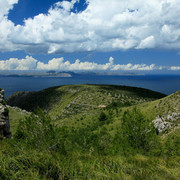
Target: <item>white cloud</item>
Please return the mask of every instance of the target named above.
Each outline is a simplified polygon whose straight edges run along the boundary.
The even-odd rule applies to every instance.
[[[71,11],[69,10],[73,9],[74,4],[77,2],[79,2],[79,0],[73,0],[71,1],[61,1],[63,2],[57,1],[59,2],[55,3],[56,9],[58,7],[62,8],[66,11]]]
[[[168,69],[171,70],[175,71],[180,70],[180,66],[172,66]]]
[[[10,10],[14,7],[12,6],[18,2],[18,0],[0,0],[0,20],[1,20],[7,15],[8,15],[9,10]]]
[[[87,62],[89,61],[81,62],[81,61],[77,59],[74,63],[70,63],[69,61],[64,61],[64,57],[58,58],[54,58],[51,60],[49,60],[47,64],[39,61],[30,56],[26,56],[26,57],[27,58],[23,59],[12,58],[8,60],[1,60],[0,63],[0,70],[50,70],[69,71],[84,71],[86,70],[91,71],[95,70],[110,71],[131,70],[144,71],[144,70],[148,71],[157,70],[161,70],[162,68],[163,67],[159,67],[154,64],[149,65],[143,64],[135,64],[135,65],[128,63],[130,64],[115,64],[114,62],[114,58],[110,57],[108,62],[104,64],[100,64],[93,62]]]
[[[59,53],[66,52],[68,53],[84,51],[108,51],[130,49],[159,48],[180,50],[180,23],[179,19],[180,15],[180,0],[153,0],[149,1],[139,0],[127,0],[123,1],[117,0],[87,0],[88,4],[87,9],[82,12],[76,13],[71,12],[75,3],[79,3],[79,0],[57,2],[54,6],[49,9],[48,14],[40,14],[32,18],[26,19],[23,25],[19,25],[15,26],[7,17],[9,11],[18,0],[0,0],[0,36],[1,40],[0,45],[0,51],[11,51],[21,49],[31,53]]]
[[[0,63],[0,70],[35,70],[37,65],[37,60],[30,56],[26,56],[26,58],[24,59],[11,58],[8,60],[1,60]]]
[[[141,41],[139,47],[138,45],[138,49],[152,48],[155,46],[155,41],[153,36],[150,36],[146,38]]]
[[[7,16],[9,12],[13,7],[13,5],[17,3],[19,1],[17,0],[0,0],[0,51],[4,51],[17,50],[17,49],[12,42],[12,39],[8,39],[8,36],[11,35],[11,34],[14,29],[14,23],[13,23],[9,20],[8,20]]]

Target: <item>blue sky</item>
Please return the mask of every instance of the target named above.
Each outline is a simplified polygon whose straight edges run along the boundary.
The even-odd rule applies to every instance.
[[[180,24],[179,20],[180,12],[180,2],[177,0],[152,0],[148,2],[141,0],[134,1],[130,0],[118,1],[120,0],[71,0],[67,1],[47,0],[0,0],[0,70],[47,70],[51,69],[58,70],[80,70],[84,71],[103,70],[123,72],[126,71],[138,71],[150,73],[173,73],[180,74]]]
[[[24,23],[24,19],[32,18],[35,16],[39,15],[40,13],[47,14],[50,7],[54,5],[54,4],[58,2],[58,0],[19,0],[17,5],[16,3],[11,11],[10,9],[9,15],[8,13],[8,18],[12,21],[17,25],[19,24],[23,25]],[[72,10],[74,13],[77,9],[77,12],[85,10],[87,6],[87,4],[85,0],[81,0],[80,2],[75,4],[75,6]],[[68,0],[70,1],[72,0]]]

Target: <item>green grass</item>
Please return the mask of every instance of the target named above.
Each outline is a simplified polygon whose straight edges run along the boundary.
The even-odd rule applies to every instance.
[[[177,146],[179,143],[180,132],[178,131],[173,132],[168,138],[167,136],[159,141],[159,146],[153,151],[140,151],[136,149],[130,149],[129,145],[122,150],[120,146],[121,143],[116,146],[119,139],[114,138],[106,131],[98,130],[102,125],[101,123],[92,125],[88,128],[77,129],[61,128],[60,129],[52,125],[50,119],[44,115],[40,115],[41,117],[40,121],[35,117],[28,118],[20,123],[13,139],[0,142],[0,178],[3,179],[108,179],[144,179],[178,179],[180,175],[179,171],[180,161],[179,147]],[[118,151],[112,154],[112,150],[116,147]],[[41,137],[35,136],[41,133]],[[52,129],[50,132],[48,128]]]
[[[37,92],[23,93],[16,93],[7,99],[8,104],[13,106],[17,106],[28,111],[34,111],[38,106],[53,119],[57,122],[61,123],[63,119],[70,119],[75,118],[76,120],[77,115],[83,117],[100,111],[99,105],[104,105],[108,107],[125,107],[140,104],[146,102],[150,102],[157,99],[164,97],[166,95],[145,89],[123,86],[98,85],[66,85],[68,86],[55,87],[49,88],[42,91]]]
[[[20,111],[18,111],[10,107],[9,109],[8,107],[9,111],[9,117],[10,125],[10,129],[13,135],[15,133],[18,125],[19,124],[19,120],[25,119],[26,115],[27,117],[28,115]]]
[[[157,158],[147,157],[142,155],[130,156],[126,158],[119,156],[112,157],[106,156],[96,156],[85,154],[72,153],[72,156],[64,157],[66,156],[60,156],[56,154],[44,153],[34,151],[30,151],[14,157],[12,156],[5,159],[4,155],[1,156],[0,161],[3,162],[3,167],[0,168],[0,177],[6,179],[108,179],[106,180],[113,179],[111,180],[118,179],[148,179],[178,179],[179,175],[180,175],[177,167],[173,167],[169,168],[167,163],[171,160],[167,161],[161,158]],[[179,159],[174,159],[175,164]]]
[[[23,93],[16,93],[7,99],[8,103],[16,106],[21,107],[27,110],[32,111],[37,108],[37,106],[44,110],[48,110],[56,108],[56,104],[58,106],[63,104],[67,104],[73,100],[76,101],[73,103],[81,103],[84,107],[84,104],[97,106],[102,104],[109,105],[112,101],[119,102],[134,101],[134,103],[138,103],[138,101],[144,102],[147,101],[151,101],[160,98],[165,97],[165,95],[145,89],[124,86],[92,85],[66,85],[68,86],[55,87],[46,89],[42,91],[37,92]],[[60,108],[61,110],[61,105]]]
[[[152,120],[159,114],[165,115],[179,110],[179,92],[167,97],[161,94],[139,88],[113,86],[83,85],[66,86],[50,88],[43,91],[28,94],[23,97],[18,103],[33,110],[39,105],[48,116],[41,112],[37,113],[39,117],[33,116],[27,116],[10,108],[10,116],[11,130],[13,133],[13,138],[9,140],[0,141],[0,179],[93,179],[91,180],[102,179],[120,179],[124,180],[128,179],[157,180],[170,179],[175,180],[180,178],[180,174],[179,170],[180,164],[180,132],[178,128],[171,131],[167,134],[157,135],[155,131],[148,126]],[[102,109],[94,106],[102,105],[103,104],[108,106]],[[87,108],[86,104],[92,106]],[[71,113],[65,112],[66,110]]]

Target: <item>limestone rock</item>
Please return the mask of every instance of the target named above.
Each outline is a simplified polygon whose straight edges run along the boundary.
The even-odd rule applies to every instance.
[[[168,129],[172,128],[174,126],[175,122],[179,120],[180,118],[180,113],[178,112],[173,112],[172,114],[168,114],[168,115],[163,117],[159,116],[155,117],[157,118],[153,120],[154,126],[157,130],[159,133],[164,132]]]
[[[164,120],[165,119],[159,116],[154,120],[153,121],[154,125],[156,129],[157,129],[159,133],[163,132],[170,128],[171,128],[171,123]]]
[[[4,90],[2,89],[0,89],[0,140],[6,138],[11,138],[10,126],[9,119],[9,113],[8,109],[4,100]]]

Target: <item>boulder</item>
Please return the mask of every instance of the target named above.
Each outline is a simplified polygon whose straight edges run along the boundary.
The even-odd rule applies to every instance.
[[[168,114],[167,116],[162,117],[158,115],[156,118],[156,119],[153,120],[154,126],[157,129],[158,133],[164,132],[169,129],[175,126],[176,121],[180,120],[180,113],[178,112],[173,112],[172,114]]]
[[[159,133],[163,132],[170,128],[171,128],[171,123],[166,121],[165,120],[163,117],[157,116],[155,120],[153,120],[154,125],[158,132]]]
[[[9,111],[4,100],[4,90],[2,89],[0,89],[0,140],[4,139],[5,138],[11,138],[10,126],[9,119]]]

